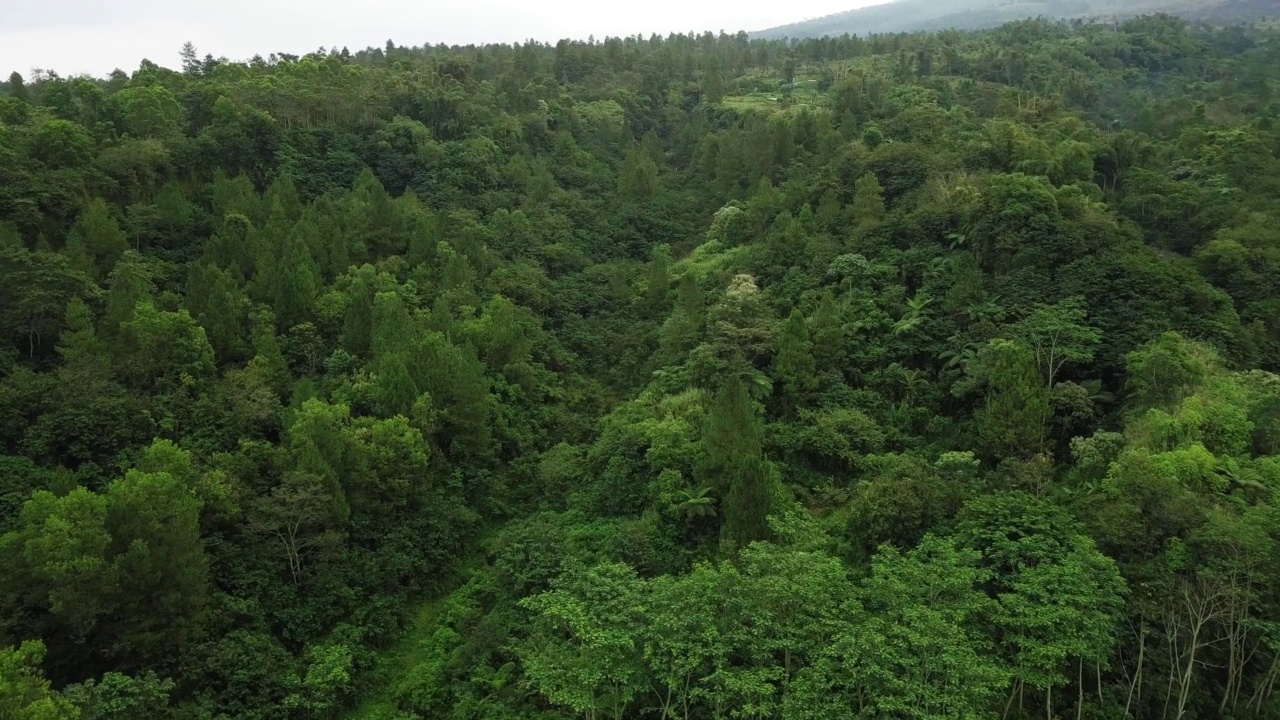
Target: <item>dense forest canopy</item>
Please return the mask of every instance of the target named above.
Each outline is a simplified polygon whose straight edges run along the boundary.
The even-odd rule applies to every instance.
[[[1215,27],[1157,15],[1108,26],[1019,22],[986,32],[826,38],[792,44],[713,34],[462,48],[400,46],[228,62],[185,48],[180,71],[149,64],[104,78],[11,75],[0,101],[0,718],[19,720],[615,719],[1280,718],[1280,705],[1280,77],[1280,31],[1266,25]]]

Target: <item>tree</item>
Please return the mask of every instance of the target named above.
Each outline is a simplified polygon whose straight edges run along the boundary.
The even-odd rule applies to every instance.
[[[24,248],[7,248],[0,250],[0,329],[12,340],[19,340],[29,356],[34,356],[38,347],[52,348],[63,323],[69,301],[74,297],[88,298],[94,295],[89,278],[73,269],[65,257],[51,253],[29,252]]]
[[[1015,334],[1033,349],[1037,364],[1046,378],[1049,390],[1054,389],[1057,376],[1064,365],[1090,361],[1102,335],[1098,329],[1085,324],[1086,313],[1082,299],[1072,298],[1050,306],[1041,305],[1016,326]]]
[[[448,451],[452,457],[478,460],[490,457],[493,451],[491,421],[495,408],[495,400],[491,390],[492,384],[472,345],[455,346],[436,333],[422,335],[410,356],[409,370],[418,389],[430,395],[432,406],[439,409],[437,429],[433,436],[438,446]]]
[[[216,357],[224,362],[242,357],[245,352],[245,323],[250,301],[228,271],[212,263],[195,262],[190,265],[184,290],[184,304],[193,317],[205,330]]]
[[[1032,457],[1043,451],[1052,411],[1049,392],[1036,365],[1033,351],[1025,345],[1014,341],[994,340],[984,348],[966,370],[985,386],[984,403],[976,414],[979,435],[990,452],[997,457]]]
[[[705,72],[702,78],[701,83],[702,99],[709,104],[718,104],[724,99],[724,82],[721,72],[717,69],[712,69]]]
[[[1010,663],[1015,683],[1006,705],[1021,697],[1023,687],[1044,690],[1046,717],[1053,718],[1052,687],[1067,685],[1069,660],[1076,660],[1078,684],[1085,663],[1098,664],[1110,656],[1127,588],[1114,561],[1101,554],[1080,528],[1078,522],[1059,507],[1016,491],[975,498],[966,505],[958,525],[957,542],[981,553],[982,565],[991,575],[991,590],[1000,604],[992,619],[1000,629],[1000,650]]]
[[[100,333],[104,338],[115,339],[120,335],[123,325],[134,318],[137,306],[144,301],[153,301],[154,287],[152,279],[153,271],[136,253],[128,253],[124,259],[117,264],[109,279],[106,305],[100,325]]]
[[[186,647],[200,626],[204,609],[209,600],[208,565],[200,535],[199,524],[201,504],[189,483],[166,472],[130,471],[107,489],[104,524],[112,539],[109,556],[118,576],[120,595],[119,611],[126,620],[117,631],[116,642],[129,653],[122,667],[144,666]]]
[[[646,298],[649,308],[655,313],[659,312],[665,308],[671,284],[670,270],[671,256],[669,248],[665,244],[657,246],[653,251],[646,286]]]
[[[768,538],[769,534],[767,519],[772,507],[772,478],[769,466],[762,453],[763,426],[744,385],[736,376],[731,376],[716,394],[707,422],[702,442],[706,458],[701,475],[725,494],[724,509],[724,526],[727,537],[743,548],[752,541]]]
[[[183,108],[170,90],[160,85],[148,86],[133,86],[123,89],[111,97],[120,109],[124,118],[124,126],[130,134],[136,137],[169,138],[178,132]]]
[[[138,717],[164,717],[173,711],[170,704],[170,697],[176,684],[170,679],[162,679],[150,672],[134,677],[115,672],[108,672],[98,681],[88,680],[83,683],[69,686],[64,691],[64,696],[80,710],[80,720],[125,720]]]
[[[679,577],[663,576],[649,582],[644,641],[644,653],[646,672],[656,685],[655,692],[663,717],[691,720],[701,697],[706,695],[705,683],[713,672],[728,665],[731,647],[720,631],[732,620],[722,610],[729,604],[740,576],[735,572],[700,563],[688,573]]]
[[[885,213],[884,191],[877,177],[872,173],[867,173],[856,180],[852,209],[853,216],[860,225],[865,225],[875,223],[881,220]]]
[[[532,638],[521,652],[525,671],[552,703],[566,707],[590,720],[605,718],[622,719],[629,702],[643,689],[641,632],[644,588],[632,569],[623,565],[606,564],[588,568],[571,568],[553,582],[551,591],[522,600],[521,606],[536,613]]]
[[[101,618],[114,609],[119,581],[115,569],[105,557],[112,539],[105,526],[107,499],[82,488],[60,498],[47,491],[37,491],[24,506],[19,529],[0,538],[7,556],[16,560],[5,567],[3,583],[24,606],[43,608],[66,640],[73,644],[83,643],[96,629]]]
[[[50,683],[40,674],[39,667],[45,653],[44,645],[39,641],[28,641],[15,648],[0,648],[0,715],[11,720],[77,720],[82,717],[76,706],[51,688]]]
[[[252,313],[250,319],[252,326],[252,342],[254,354],[248,365],[248,371],[256,375],[281,398],[288,395],[292,386],[292,379],[277,336],[274,314],[268,308],[259,308]]]
[[[372,267],[364,266],[357,271],[348,292],[349,300],[343,326],[341,344],[346,351],[357,357],[368,356],[372,340],[374,300],[377,293],[376,274]]]
[[[198,76],[202,68],[196,47],[192,42],[188,41],[183,44],[180,52],[181,64],[184,73],[190,76]]]
[[[91,277],[102,279],[110,276],[112,270],[128,248],[128,240],[112,216],[105,202],[100,198],[95,198],[87,206],[72,228],[68,238],[68,252],[81,266],[77,268]]]
[[[309,714],[321,717],[330,715],[347,700],[354,688],[353,675],[355,660],[352,648],[345,643],[328,643],[311,647],[308,653],[309,666],[302,680],[302,703]]]
[[[252,508],[249,521],[251,530],[269,536],[286,560],[293,583],[298,585],[311,558],[336,549],[342,541],[342,537],[334,527],[332,512],[333,500],[327,493],[321,479],[302,473],[291,473],[268,495],[261,497]]]
[[[1063,668],[1074,658],[1080,666],[1077,683],[1082,683],[1083,666],[1098,664],[1110,658],[1126,589],[1114,562],[1099,553],[1087,537],[1077,536],[1069,553],[1057,561],[1032,564],[1018,573],[1008,592],[1001,595],[996,621],[1005,632],[1004,642],[1013,650],[1014,675],[1018,683],[1045,690],[1046,718],[1053,720],[1052,687],[1068,682],[1063,676]],[[1083,688],[1081,684],[1077,703],[1083,704]]]
[[[387,415],[400,415],[408,417],[413,414],[413,408],[421,394],[400,355],[388,355],[377,361],[376,391],[381,411]]]
[[[981,628],[993,604],[979,588],[987,574],[977,566],[977,555],[930,535],[916,549],[905,555],[890,547],[883,548],[872,561],[872,573],[857,591],[858,604],[851,603],[840,628],[812,665],[801,672],[782,716],[787,720],[804,720],[831,717],[896,717],[929,720],[989,717],[993,701],[1007,682],[1008,673],[989,652],[990,642]]]
[[[800,310],[793,310],[778,337],[778,351],[773,363],[775,375],[780,378],[791,403],[798,403],[809,393],[817,388],[816,362],[806,320]]]
[[[637,150],[627,152],[619,174],[618,187],[619,196],[629,200],[641,202],[647,201],[655,197],[659,191],[659,181],[657,165],[648,154]]]
[[[13,97],[24,102],[29,102],[28,91],[22,74],[16,71],[11,73],[8,79],[9,89],[9,94]]]
[[[811,319],[811,335],[817,370],[824,372],[833,372],[842,373],[844,369],[844,361],[848,353],[849,330],[842,315],[842,308],[829,290],[823,294],[818,306]]]
[[[1210,350],[1187,340],[1175,332],[1167,332],[1126,356],[1128,375],[1126,389],[1137,408],[1166,408],[1177,403],[1187,394],[1199,385],[1216,364],[1216,359]]]
[[[159,310],[150,302],[142,302],[136,308],[132,318],[121,324],[117,358],[122,376],[134,386],[142,389],[167,392],[190,388],[212,377],[215,372],[214,354],[204,330],[186,310],[171,312]]]
[[[305,233],[311,231],[300,223],[287,237],[279,257],[272,282],[273,307],[280,328],[289,328],[308,320],[312,304],[320,289],[319,271],[313,259]]]

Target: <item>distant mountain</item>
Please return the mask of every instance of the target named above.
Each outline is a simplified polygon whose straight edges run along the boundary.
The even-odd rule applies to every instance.
[[[949,28],[974,29],[995,26],[1006,22],[1033,17],[1057,19],[1116,19],[1152,13],[1167,13],[1195,19],[1245,20],[1280,17],[1280,0],[1048,0],[1036,1],[1002,0],[896,0],[884,4],[848,11],[753,33],[753,37],[772,39],[787,37],[794,38],[940,30]]]

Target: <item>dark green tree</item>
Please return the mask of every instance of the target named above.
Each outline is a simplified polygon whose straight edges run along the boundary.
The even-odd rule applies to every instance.
[[[739,547],[770,537],[767,518],[772,509],[773,481],[770,466],[763,456],[763,424],[742,380],[731,375],[716,394],[709,413],[702,443],[705,456],[702,478],[725,495],[723,516],[725,536]]]

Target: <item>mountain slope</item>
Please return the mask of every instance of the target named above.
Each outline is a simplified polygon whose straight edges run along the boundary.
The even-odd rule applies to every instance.
[[[943,4],[932,0],[896,0],[885,4],[839,13],[753,33],[753,37],[772,39],[787,37],[794,38],[939,30],[948,28],[971,29],[994,26],[1010,21],[1033,17],[1064,19],[1084,18],[1107,19],[1154,13],[1168,13],[1196,19],[1219,18],[1238,20],[1280,15],[1280,0],[1051,0],[1026,2],[1014,0],[957,0]]]

